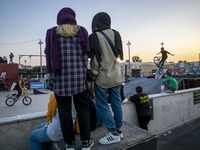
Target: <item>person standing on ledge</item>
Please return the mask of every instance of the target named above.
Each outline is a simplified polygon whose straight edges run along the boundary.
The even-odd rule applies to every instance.
[[[87,69],[84,64],[88,65],[88,55],[90,51],[89,44],[89,39],[87,30],[83,27],[78,25],[75,18],[76,16],[75,12],[70,8],[64,8],[59,11],[57,17],[57,26],[47,30],[46,41],[46,47],[45,49],[47,65],[47,73],[54,73],[54,82],[53,89],[56,98],[60,121],[63,137],[66,144],[66,150],[75,150],[75,136],[73,128],[73,124],[71,111],[72,101],[72,95],[73,97],[73,101],[77,112],[79,125],[80,129],[80,136],[82,143],[82,150],[89,150],[94,145],[94,141],[90,137],[90,119],[89,98],[87,92],[86,85],[87,87],[86,77]]]
[[[14,54],[11,52],[9,56],[10,58],[9,63],[12,64],[13,64],[13,60]]]
[[[108,14],[104,12],[100,12],[93,17],[92,24],[92,33],[89,38],[90,39],[91,53],[91,70],[95,77],[95,81],[91,83],[91,87],[92,91],[95,91],[95,97],[97,109],[101,112],[100,117],[102,123],[107,129],[109,133],[104,137],[99,140],[99,144],[110,144],[120,142],[123,135],[121,130],[122,124],[122,113],[121,98],[120,93],[121,85],[124,81],[124,78],[120,70],[117,60],[118,56],[123,61],[123,54],[121,37],[119,33],[111,28],[111,19]],[[114,119],[107,102],[108,101],[107,96],[109,94],[112,109],[114,114]]]
[[[159,64],[159,66],[162,66],[160,67],[164,66],[164,62],[167,60],[168,56],[167,54],[174,56],[176,54],[171,54],[171,53],[165,50],[164,51],[164,47],[161,47],[161,51],[158,53],[157,54],[158,56],[161,52],[162,56],[162,58]]]
[[[164,83],[165,88],[165,92],[168,93],[174,93],[174,90],[175,92],[178,88],[178,84],[176,80],[172,77],[170,72],[168,70],[165,74],[165,78],[167,78],[161,81],[162,83],[163,85]]]

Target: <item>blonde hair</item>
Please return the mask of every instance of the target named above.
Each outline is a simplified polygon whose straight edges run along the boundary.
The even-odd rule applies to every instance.
[[[65,24],[61,24],[63,25],[58,25],[57,29],[57,33],[65,37],[75,37],[75,36],[79,30],[79,26],[77,25]]]

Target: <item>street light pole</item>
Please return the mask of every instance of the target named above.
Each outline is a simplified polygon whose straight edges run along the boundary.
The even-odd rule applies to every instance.
[[[133,76],[131,74],[130,59],[130,46],[131,44],[129,40],[127,44],[128,45],[129,57],[129,77]]]
[[[43,42],[40,40],[38,44],[40,44],[40,82],[42,79],[42,46]]]
[[[26,59],[24,60],[25,64],[25,69],[26,67]]]
[[[199,68],[200,66],[200,52],[198,53],[199,55]]]

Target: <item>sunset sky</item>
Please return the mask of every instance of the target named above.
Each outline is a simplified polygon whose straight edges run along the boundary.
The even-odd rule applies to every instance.
[[[14,62],[19,62],[19,55],[40,55],[39,39],[43,40],[42,51],[45,47],[45,41],[46,30],[56,25],[56,18],[59,10],[64,7],[71,7],[76,13],[77,20],[78,24],[84,26],[88,31],[90,35],[91,31],[91,23],[94,15],[99,12],[107,12],[111,17],[111,24],[112,28],[118,30],[120,33],[122,38],[125,58],[124,60],[128,59],[128,47],[127,45],[128,39],[131,43],[131,56],[137,55],[141,58],[143,62],[152,62],[155,55],[159,52],[161,47],[160,43],[165,43],[164,48],[176,56],[169,56],[167,60],[176,62],[180,60],[195,61],[199,61],[200,43],[200,0],[97,0],[19,0],[16,1],[12,0],[0,0],[0,56],[7,56],[8,58],[10,52],[14,52]],[[21,60],[22,64],[26,58],[26,65],[39,65],[39,58],[34,58],[24,57]],[[45,59],[43,59],[43,64],[45,64]]]

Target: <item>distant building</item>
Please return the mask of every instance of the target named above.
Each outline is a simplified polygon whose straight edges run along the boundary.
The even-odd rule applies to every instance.
[[[144,77],[149,76],[156,72],[158,68],[155,64],[156,63],[150,62],[130,62],[131,74],[134,77]],[[123,63],[119,63],[119,65],[121,69],[121,71],[125,77],[126,76],[129,75],[129,62],[121,62]]]
[[[1,63],[6,64],[7,64],[7,57],[5,56],[1,57],[0,55],[0,64],[3,64]]]

